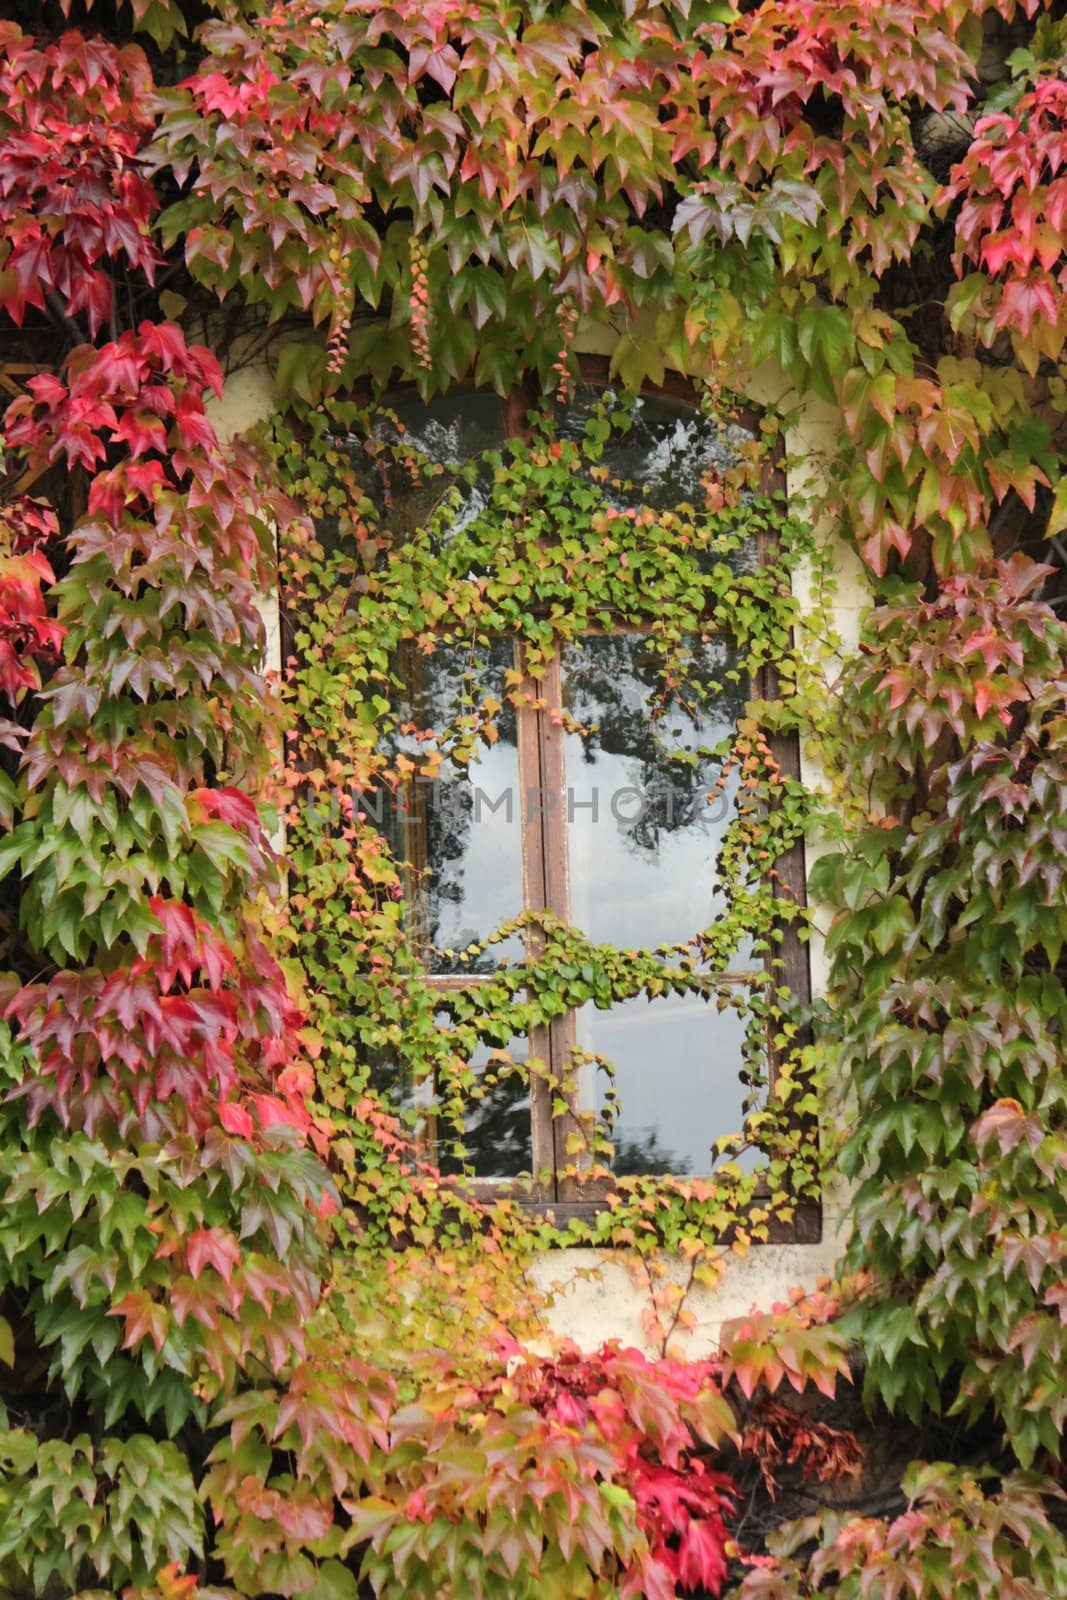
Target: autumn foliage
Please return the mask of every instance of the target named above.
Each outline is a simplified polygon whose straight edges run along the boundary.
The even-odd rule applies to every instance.
[[[44,47],[12,22],[0,23],[0,99],[3,105],[3,151],[0,163],[0,218],[6,243],[1,282],[5,312],[21,327],[28,307],[44,311],[51,293],[67,316],[82,314],[93,337],[113,313],[113,281],[105,263],[120,263],[152,280],[161,256],[148,228],[157,208],[154,190],[137,159],[154,125],[150,102],[153,79],[143,52],[133,43],[118,51],[100,39],[67,32],[60,41]]]
[[[576,0],[566,7],[459,0],[218,0],[208,21],[170,0],[69,4],[0,27],[0,313],[13,343],[0,522],[2,1215],[0,1219],[0,1581],[11,1594],[262,1595],[648,1596],[735,1590],[749,1600],[819,1594],[1055,1594],[1067,1586],[1055,1481],[1008,1472],[1014,1461],[1061,1470],[1067,1313],[1064,1099],[1067,636],[1062,627],[1067,303],[1067,37],[1056,7],[938,1]],[[412,380],[427,394],[464,383],[549,395],[572,381],[580,338],[613,335],[612,377],[631,390],[671,366],[713,369],[715,392],[768,361],[788,391],[834,407],[832,460],[806,508],[857,554],[877,600],[829,715],[813,694],[810,725],[834,789],[814,889],[828,911],[829,994],[814,1013],[812,1056],[843,1098],[841,1164],[853,1183],[849,1307],[779,1308],[728,1330],[718,1355],[688,1364],[615,1347],[540,1356],[428,1296],[438,1338],[477,1325],[484,1341],[446,1357],[412,1338],[420,1295],[379,1297],[392,1269],[354,1201],[410,1188],[403,1142],[377,1106],[345,1106],[377,1153],[362,1174],[328,1116],[278,897],[282,875],[261,793],[277,751],[278,707],[263,679],[259,596],[275,581],[278,530],[311,536],[261,456],[215,430],[223,358],[272,326],[281,406]],[[870,1405],[924,1424],[945,1410],[966,1416],[965,1465],[914,1466],[887,1514],[819,1513],[765,1544],[739,1537],[745,1477],[837,1494],[864,1466],[855,1431],[805,1408],[841,1399],[855,1338]],[[453,1195],[452,1228],[483,1262],[508,1243],[495,1217]],[[383,1228],[441,1250],[423,1194]],[[1004,21],[1020,43],[978,72]]]

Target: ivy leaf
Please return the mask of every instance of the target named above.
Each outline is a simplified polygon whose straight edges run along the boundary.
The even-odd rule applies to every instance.
[[[1067,476],[1063,476],[1056,483],[1052,505],[1046,530],[1046,537],[1050,538],[1063,532],[1067,527]]]
[[[829,371],[836,372],[845,367],[845,358],[853,350],[854,340],[851,318],[843,309],[835,305],[814,303],[804,308],[797,319],[797,344],[801,354],[810,364],[822,359]]]
[[[282,347],[278,357],[275,373],[275,389],[280,396],[293,396],[312,403],[319,392],[325,365],[322,351],[309,341],[290,341]]]

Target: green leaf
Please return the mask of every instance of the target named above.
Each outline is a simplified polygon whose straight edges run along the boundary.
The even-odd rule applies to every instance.
[[[851,319],[847,313],[838,307],[825,304],[811,304],[804,309],[797,320],[797,340],[800,353],[811,364],[820,354],[830,372],[842,369],[855,344]]]
[[[284,345],[279,354],[275,376],[275,391],[283,402],[293,397],[310,402],[314,401],[321,389],[321,382],[324,369],[324,355],[322,349],[311,340],[293,341]]]
[[[1056,484],[1049,520],[1046,530],[1046,537],[1050,538],[1060,533],[1067,528],[1067,475],[1061,477]]]

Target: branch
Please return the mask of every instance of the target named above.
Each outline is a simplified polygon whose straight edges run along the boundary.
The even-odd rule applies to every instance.
[[[46,303],[54,321],[62,325],[79,345],[87,342],[87,336],[75,321],[66,311],[57,293],[52,289],[47,289],[45,293]]]

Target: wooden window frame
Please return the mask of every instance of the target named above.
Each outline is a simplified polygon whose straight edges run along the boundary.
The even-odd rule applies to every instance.
[[[562,707],[561,650],[557,650],[541,681],[524,676],[517,695],[520,826],[524,910],[531,912],[549,911],[569,921],[569,882],[564,731],[558,712]],[[590,1220],[606,1207],[614,1185],[609,1178],[583,1180],[566,1153],[567,1140],[596,1109],[579,1106],[572,1090],[570,1112],[553,1117],[550,1087],[535,1074],[530,1079],[532,1179],[469,1177],[459,1180],[470,1193],[486,1199],[509,1196],[527,1208],[563,1220]],[[573,1009],[548,1024],[533,1028],[529,1037],[529,1057],[562,1076],[575,1045],[577,1012]],[[783,919],[777,955],[783,982],[805,1007],[812,1000],[808,955],[793,919]],[[776,861],[775,897],[806,905],[806,870],[803,844],[800,840]],[[817,1243],[821,1238],[821,1205],[807,1202],[796,1205],[791,1223],[771,1222],[769,1242]],[[504,403],[506,437],[528,438],[527,414],[538,402],[533,390],[513,390]],[[668,375],[662,384],[644,384],[641,394],[681,403],[700,413],[694,384],[680,375]],[[768,740],[774,759],[786,777],[801,778],[797,737],[772,734]],[[480,982],[476,975],[427,974],[419,979],[433,992],[473,992]],[[780,449],[774,450],[762,469],[759,487],[763,494],[784,493],[786,487]],[[607,359],[585,357],[580,362],[582,384],[610,388]],[[772,666],[764,666],[752,684],[755,699],[778,698],[778,674]],[[768,566],[778,554],[778,537],[769,529],[758,534],[757,557]],[[552,802],[539,808],[536,841],[531,845],[526,800],[532,791]],[[758,436],[761,415],[754,408],[741,407],[736,414],[741,425]],[[534,927],[527,934],[526,957],[535,959],[542,939]],[[632,624],[610,630],[622,634],[643,631]],[[769,1062],[772,1083],[778,1054],[770,1047]],[[730,975],[721,981],[749,982],[747,974]],[[805,1119],[807,1129],[814,1135],[813,1119]],[[670,1181],[684,1185],[684,1175]],[[515,661],[523,671],[520,651]]]
[[[551,718],[551,708],[562,706],[560,653],[558,649],[542,681],[524,677],[517,694],[520,817],[524,910],[567,914],[569,899],[566,821],[552,829],[549,818],[566,818],[566,778],[561,720]],[[565,1146],[583,1108],[553,1117],[549,1086],[534,1074],[529,1081],[533,1179],[463,1177],[453,1180],[474,1196],[487,1199],[508,1196],[526,1208],[565,1223],[570,1219],[591,1220],[606,1207],[614,1185],[608,1179],[584,1180],[569,1170]],[[796,919],[783,918],[776,959],[783,983],[804,1007],[811,1003],[811,985],[807,947],[800,939]],[[572,1010],[550,1024],[533,1028],[529,1037],[529,1056],[549,1067],[566,1062],[575,1039],[576,1012]],[[822,1209],[818,1200],[796,1203],[791,1222],[771,1219],[767,1243],[817,1244],[822,1237]],[[799,840],[776,861],[775,897],[807,906],[804,843]],[[514,388],[503,401],[505,437],[529,439],[528,416],[544,399],[532,380],[527,386]],[[660,384],[644,383],[641,394],[681,404],[700,414],[699,397],[691,380],[670,372]],[[800,755],[797,737],[771,734],[768,742],[778,767],[788,778],[800,779]],[[479,975],[424,973],[416,980],[434,994],[476,991]],[[540,836],[536,849],[527,848],[526,798],[531,790],[555,794],[555,806],[539,810]],[[784,495],[786,487],[780,444],[771,451],[760,472],[760,493]],[[612,388],[608,358],[582,356],[578,362],[583,386]],[[776,699],[780,685],[774,666],[764,666],[752,683],[754,699]],[[768,566],[778,554],[777,535],[769,529],[758,534],[757,557]],[[762,415],[755,407],[741,406],[734,412],[740,424],[758,437]],[[543,936],[534,927],[527,931],[526,955],[535,959]],[[812,1137],[817,1136],[817,1118],[796,1119]],[[414,387],[400,384],[392,393],[406,397]],[[769,1065],[773,1083],[777,1054],[771,1047]],[[424,1126],[432,1140],[436,1132],[431,1115]],[[619,626],[620,634],[642,631],[632,626]],[[667,1181],[684,1186],[684,1175]],[[757,1203],[767,1198],[769,1191],[757,1194]],[[357,396],[370,403],[370,393]]]

